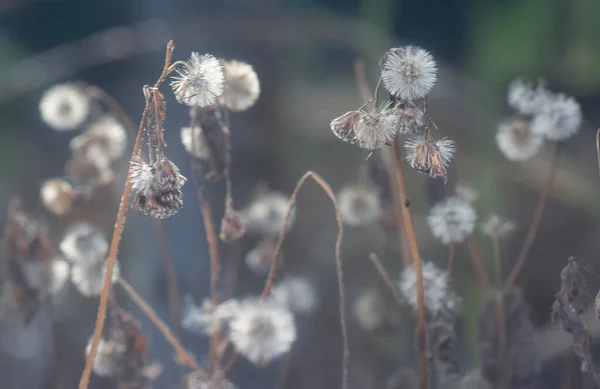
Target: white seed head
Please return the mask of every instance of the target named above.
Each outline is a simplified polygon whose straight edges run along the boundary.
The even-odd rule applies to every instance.
[[[93,364],[93,372],[97,375],[103,377],[115,377],[123,362],[123,356],[126,351],[126,347],[124,344],[114,341],[105,341],[104,339],[100,339]],[[85,351],[88,357],[91,349],[91,343],[92,339],[90,339]]]
[[[53,259],[51,267],[51,277],[50,290],[52,293],[56,293],[62,289],[66,282],[70,277],[70,265],[67,261],[59,259]]]
[[[48,210],[58,216],[64,215],[72,209],[73,203],[78,194],[69,182],[59,178],[56,178],[45,181],[40,188],[40,195],[41,201]]]
[[[455,192],[456,196],[463,199],[469,203],[473,203],[479,198],[479,194],[476,190],[471,187],[464,184],[459,183],[456,185]]]
[[[430,228],[434,236],[446,244],[453,242],[458,243],[463,242],[473,231],[477,217],[476,212],[471,203],[457,196],[452,196],[433,206],[427,219]]]
[[[42,97],[39,105],[41,117],[44,122],[58,131],[67,131],[74,130],[84,122],[88,115],[90,107],[89,100],[83,91],[78,87],[72,84],[60,84],[52,87],[45,92]]]
[[[196,305],[190,295],[184,296],[183,307],[182,327],[197,334],[210,336],[216,330],[221,330],[228,320],[230,320],[239,307],[239,302],[233,298],[218,305],[215,309],[207,299],[202,306]]]
[[[490,237],[498,236],[500,238],[504,237],[508,235],[513,232],[516,227],[512,221],[506,220],[498,215],[492,213],[487,220],[481,223],[481,231],[486,235]]]
[[[66,259],[74,263],[90,261],[96,261],[98,258],[105,259],[109,247],[108,242],[103,232],[97,227],[85,222],[80,222],[71,226],[65,234],[60,244],[60,249]]]
[[[224,73],[220,62],[213,55],[203,55],[193,52],[190,59],[181,68],[177,70],[178,75],[174,77],[171,84],[176,98],[178,102],[191,106],[205,107],[214,104],[223,93]]]
[[[526,115],[532,115],[538,112],[551,98],[551,93],[541,85],[534,88],[531,84],[526,83],[520,79],[516,79],[508,86],[508,104],[520,113]]]
[[[453,311],[458,311],[460,308],[460,300],[455,294],[450,285],[450,281],[447,272],[437,267],[431,262],[424,261],[422,264],[423,286],[424,294],[424,305],[429,312],[434,315],[444,307]],[[411,306],[416,310],[418,309],[417,288],[416,272],[413,266],[407,266],[402,270],[398,284],[400,292],[403,294]]]
[[[574,99],[563,94],[555,94],[553,98],[542,107],[534,116],[531,123],[531,128],[534,133],[545,137],[550,140],[559,141],[567,139],[576,134],[579,130],[583,120],[581,109],[579,103]]]
[[[256,365],[265,365],[274,359],[290,351],[292,344],[296,339],[296,329],[292,313],[286,308],[272,300],[265,300],[253,299],[244,301],[240,304],[240,308],[230,321],[230,338],[236,350]]]
[[[377,222],[381,213],[381,205],[378,191],[373,186],[359,185],[352,185],[342,189],[337,196],[340,215],[345,224],[355,227],[365,226]]]
[[[304,277],[294,276],[286,276],[277,284],[275,286],[272,291],[272,298],[277,302],[297,314],[308,314],[315,310],[319,303],[319,299],[314,285],[311,281]]]
[[[379,291],[373,287],[368,289],[362,290],[360,294],[353,304],[353,313],[359,325],[364,329],[368,331],[375,331],[382,323],[385,320],[387,308]]]
[[[184,147],[188,153],[197,158],[202,159],[210,159],[210,150],[203,135],[201,127],[182,127],[181,130],[181,140]]]
[[[408,46],[404,47],[390,49],[385,55],[380,64],[382,70],[381,74],[383,86],[392,94],[403,100],[415,100],[420,99],[426,96],[435,84],[437,75],[437,66],[433,57],[429,52],[421,48],[414,46]]]
[[[221,100],[221,104],[233,111],[242,111],[251,107],[259,97],[260,91],[260,83],[257,75],[253,68],[249,63],[233,60],[222,62],[225,79]]]
[[[106,261],[104,257],[83,263],[74,263],[71,270],[71,281],[82,295],[87,297],[100,296],[102,290],[104,277],[106,273]],[[120,270],[119,263],[115,261],[115,263],[112,274],[111,281],[113,284],[117,282],[120,276]]]
[[[247,228],[247,231],[263,235],[278,236],[283,226],[289,203],[290,197],[282,193],[276,192],[270,192],[255,199],[242,213],[242,217]],[[288,231],[292,227],[295,220],[296,210],[294,206],[289,218]]]
[[[354,126],[354,131],[357,145],[363,149],[372,150],[376,150],[380,149],[384,146],[390,144],[398,132],[400,119],[397,111],[385,106],[384,108],[377,112],[361,112],[359,117]]]
[[[406,158],[412,168],[423,173],[427,174],[432,178],[445,178],[447,175],[447,165],[451,162],[455,149],[455,143],[451,140],[444,138],[440,140],[434,141],[428,137],[419,135],[408,138],[405,142]]]
[[[84,132],[71,140],[70,147],[73,151],[85,157],[85,159],[92,162],[97,166],[104,168],[108,168],[110,164],[122,157],[126,150],[127,144],[127,134],[125,129],[121,123],[111,114],[107,114],[91,124]]]
[[[514,120],[500,124],[496,136],[496,141],[499,149],[509,160],[518,161],[524,161],[531,158],[541,149],[544,140],[543,136],[533,133],[528,122],[521,120]]]
[[[267,274],[274,260],[276,245],[274,238],[267,236],[261,239],[252,250],[247,253],[245,257],[245,262],[247,267],[254,272],[258,274]]]
[[[187,377],[187,384],[186,389],[237,389],[237,386],[231,382],[223,378],[218,377],[210,379],[208,381],[204,378],[197,372],[192,372]]]

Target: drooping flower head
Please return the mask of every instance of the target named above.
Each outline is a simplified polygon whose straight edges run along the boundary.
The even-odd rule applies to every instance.
[[[408,46],[399,48],[392,48],[386,53],[380,62],[381,74],[383,85],[392,95],[396,96],[402,100],[416,100],[425,97],[433,87],[436,81],[437,66],[433,57],[429,52],[421,48],[414,46]]]
[[[471,203],[457,196],[451,196],[433,206],[427,219],[430,228],[434,236],[445,244],[453,242],[458,243],[462,242],[472,233],[475,226],[477,216],[476,212]]]
[[[354,127],[360,118],[361,115],[359,111],[351,111],[344,114],[339,117],[332,120],[330,124],[330,128],[334,135],[341,140],[346,142],[355,143],[356,139],[356,135],[354,131]]]
[[[430,137],[424,136],[415,136],[407,139],[404,146],[406,151],[406,158],[412,168],[427,174],[432,178],[445,178],[447,175],[447,167],[451,160],[455,150],[454,141],[445,138],[434,142]]]
[[[499,149],[509,160],[518,161],[524,161],[534,156],[540,149],[544,141],[543,136],[533,133],[528,122],[524,120],[514,120],[500,124],[496,137],[496,141]]]
[[[213,56],[208,54],[202,55],[193,51],[189,60],[177,70],[178,74],[173,80],[171,84],[176,98],[178,102],[191,106],[205,107],[214,104],[223,92],[224,75],[221,63]]]
[[[381,214],[381,205],[378,191],[374,186],[358,185],[352,185],[344,188],[338,193],[338,202],[340,214],[344,223],[354,227],[365,226],[376,222]]]
[[[253,68],[249,63],[233,60],[222,62],[225,78],[223,93],[221,97],[221,104],[233,111],[242,111],[247,109],[254,105],[260,94],[260,83],[257,75]]]
[[[450,286],[450,280],[446,271],[437,267],[431,262],[424,262],[422,267],[424,296],[424,304],[427,310],[433,315],[443,308],[446,308],[455,311],[459,309],[460,301]],[[413,308],[417,310],[418,307],[416,274],[413,266],[408,266],[403,269],[400,276],[399,289]]]
[[[59,131],[67,131],[74,130],[84,122],[88,115],[90,107],[89,99],[83,91],[78,87],[72,84],[59,84],[48,89],[43,95],[39,107],[42,120],[50,126]]]

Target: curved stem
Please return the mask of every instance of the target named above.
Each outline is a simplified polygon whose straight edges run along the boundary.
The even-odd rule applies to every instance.
[[[417,301],[418,305],[417,316],[419,355],[419,366],[420,388],[427,389],[427,370],[425,326],[426,322],[424,300],[424,292],[422,268],[421,260],[412,221],[409,208],[405,206],[403,209],[403,217],[405,230],[408,238],[410,248],[417,281]],[[401,204],[407,204],[407,198],[402,167],[402,158],[400,154],[400,149],[398,141],[398,136],[394,140],[394,150],[396,166],[397,185]]]
[[[557,143],[551,164],[550,170],[544,186],[541,193],[535,212],[528,230],[525,240],[512,270],[506,281],[505,287],[510,287],[516,280],[524,265],[537,233],[539,227],[545,210],[548,198],[553,186],[558,164],[560,153],[560,143]]]

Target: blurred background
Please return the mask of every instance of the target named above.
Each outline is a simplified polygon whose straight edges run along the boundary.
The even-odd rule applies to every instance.
[[[38,104],[42,91],[59,82],[80,80],[99,86],[116,98],[134,120],[138,120],[144,103],[141,86],[153,83],[162,69],[166,41],[175,40],[175,59],[186,60],[192,50],[252,63],[261,81],[261,97],[251,110],[232,116],[232,174],[236,206],[248,204],[259,182],[290,194],[298,178],[308,169],[320,173],[336,191],[354,180],[366,154],[332,136],[328,122],[361,104],[354,73],[354,61],[365,60],[367,81],[374,87],[379,73],[377,63],[387,48],[412,43],[430,50],[440,66],[438,81],[429,99],[429,111],[443,134],[457,142],[455,179],[479,192],[477,208],[481,218],[495,212],[517,223],[517,231],[505,246],[507,270],[518,252],[548,170],[549,147],[532,160],[521,164],[507,161],[495,147],[496,126],[509,112],[505,102],[507,84],[516,77],[546,80],[550,88],[574,96],[581,104],[586,122],[579,135],[566,143],[548,208],[520,281],[537,328],[548,326],[550,306],[559,287],[559,273],[570,255],[581,257],[593,266],[598,264],[599,181],[594,139],[600,101],[600,3],[596,0],[420,0],[277,0],[167,1],[117,0],[94,1],[0,0],[0,205],[17,193],[35,211],[45,214],[38,200],[40,184],[47,178],[62,175],[73,133],[53,131],[40,120]],[[299,197],[297,222],[285,244],[284,272],[307,275],[317,283],[322,303],[317,313],[302,321],[284,385],[277,384],[282,368],[276,362],[259,371],[244,360],[236,369],[231,380],[241,388],[290,387],[330,388],[338,386],[341,350],[333,246],[337,229],[328,199],[312,184]],[[209,267],[203,225],[192,185],[184,186],[185,209],[164,223],[174,261],[181,294],[191,294],[197,302],[209,293]],[[401,364],[414,364],[413,343],[399,340],[396,327],[366,333],[351,318],[352,387],[381,388]],[[169,314],[165,293],[165,278],[150,222],[140,212],[130,212],[120,255],[124,274],[166,321]],[[387,293],[366,255],[375,250],[394,278],[402,268],[395,234],[371,229],[347,231],[344,254],[350,301],[366,288],[376,287]],[[84,364],[84,349],[92,330],[98,300],[72,297],[73,310],[64,324],[64,388],[75,388]],[[464,246],[458,248],[455,286],[464,299],[464,317],[459,328],[461,369],[478,367],[475,320],[479,307]],[[407,170],[409,196],[422,256],[444,267],[448,250],[432,238],[425,221],[430,205],[423,176]],[[0,369],[1,388],[48,388],[40,362],[4,353]],[[123,177],[115,183],[113,200],[86,206],[85,210],[59,219],[46,213],[56,243],[68,225],[77,220],[91,220],[111,235]],[[131,308],[151,342],[149,359],[164,365],[156,388],[177,388],[178,373],[171,348],[135,307]],[[177,104],[169,90],[166,129],[169,157],[190,177],[189,162],[179,138],[179,129],[190,121],[187,108]],[[236,295],[258,294],[265,279],[241,267]],[[541,387],[559,387],[564,361],[560,357],[546,361]],[[184,342],[202,364],[206,359],[207,339],[184,332]],[[206,188],[218,222],[222,216],[224,189],[221,183]],[[243,255],[256,242],[246,239],[240,245],[223,247],[223,257]],[[491,242],[481,238],[483,256],[491,262]],[[91,388],[109,388],[111,384],[95,377]],[[590,287],[594,295],[600,284],[596,279]]]

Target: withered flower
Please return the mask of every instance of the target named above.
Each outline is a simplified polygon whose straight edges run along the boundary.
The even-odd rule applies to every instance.
[[[243,237],[245,233],[245,226],[238,212],[231,209],[227,209],[221,223],[221,228],[219,236],[222,241],[227,243],[235,241]]]
[[[434,142],[430,137],[417,136],[407,139],[405,143],[406,154],[406,158],[412,168],[427,174],[432,178],[442,178],[446,179],[447,175],[447,167],[451,160],[455,149],[454,142],[445,138]]]
[[[360,111],[351,111],[344,114],[339,117],[332,120],[330,124],[330,128],[334,135],[343,141],[352,143],[356,143],[356,135],[354,131],[354,127],[359,119],[360,115]]]

